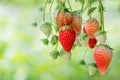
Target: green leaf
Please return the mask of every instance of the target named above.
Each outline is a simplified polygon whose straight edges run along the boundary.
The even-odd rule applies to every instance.
[[[97,7],[93,7],[89,9],[87,15],[89,15],[93,12],[94,12]]]
[[[79,63],[81,65],[85,65],[86,64],[84,60],[80,60]]]
[[[42,44],[48,45],[49,41],[48,42],[48,38],[44,38],[46,39],[42,39],[40,40],[44,43]]]
[[[37,27],[37,22],[33,22],[32,25],[33,27]]]
[[[90,5],[96,1],[97,0],[88,0],[89,5]]]
[[[85,1],[86,0],[79,0],[81,3],[82,5],[82,9],[84,7]]]

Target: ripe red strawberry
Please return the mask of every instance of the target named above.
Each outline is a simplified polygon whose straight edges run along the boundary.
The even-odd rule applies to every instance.
[[[75,40],[76,36],[76,34],[72,28],[69,27],[71,26],[65,26],[60,30],[59,35],[59,40],[61,44],[65,51],[69,52],[71,50]]]
[[[57,14],[56,21],[58,28],[62,28],[60,27],[68,25],[70,24],[72,20],[72,16],[70,12],[59,11]]]
[[[94,34],[98,29],[99,31],[99,24],[97,20],[89,20],[85,23],[84,28],[84,32],[89,35],[90,35]]]
[[[102,45],[98,47],[97,47],[94,52],[94,58],[96,62],[96,64],[100,73],[103,75],[104,75],[112,59],[112,52],[109,48]]]
[[[97,42],[96,37],[95,39],[95,35],[94,37],[92,36],[93,37],[90,36],[88,43],[90,48],[94,48]]]
[[[80,33],[81,31],[81,25],[82,21],[80,16],[76,14],[75,13],[72,17],[74,18],[72,18],[71,27],[73,27],[73,29],[76,33]]]

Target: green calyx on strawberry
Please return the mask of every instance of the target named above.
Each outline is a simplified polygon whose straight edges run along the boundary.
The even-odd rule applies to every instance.
[[[96,63],[98,69],[101,75],[104,75],[107,70],[108,67],[112,59],[113,54],[112,53],[111,49],[108,47],[103,45],[99,45],[101,46],[96,47],[94,53],[94,59]]]
[[[58,38],[63,48],[66,52],[70,52],[70,50],[71,50],[73,45],[76,38],[76,34],[75,31],[70,27],[72,26],[65,26],[61,28],[59,32],[59,37]]]
[[[53,35],[51,38],[51,41],[50,41],[52,45],[56,45],[58,42],[58,36],[57,35]]]
[[[50,36],[52,31],[51,24],[52,23],[46,22],[42,24],[41,24],[40,29],[48,38]]]
[[[105,44],[106,40],[106,32],[104,31],[99,31],[95,34],[97,41],[101,44]]]
[[[50,54],[50,55],[53,59],[57,59],[59,55],[59,51],[55,50],[52,50]]]

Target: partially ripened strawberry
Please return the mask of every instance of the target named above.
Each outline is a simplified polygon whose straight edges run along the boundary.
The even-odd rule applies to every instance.
[[[94,59],[96,63],[98,69],[101,74],[104,75],[112,59],[112,51],[107,47],[102,45],[98,47],[97,47],[94,52]]]
[[[96,38],[94,37],[96,36],[92,36],[92,38],[90,35],[88,43],[90,48],[94,48],[97,42]]]
[[[91,35],[95,33],[95,32],[99,30],[99,24],[97,20],[89,20],[85,23],[84,28],[84,32],[89,35]]]
[[[43,23],[40,27],[41,31],[48,37],[49,37],[52,31],[51,24],[52,23],[47,22]]]
[[[105,44],[106,40],[106,32],[104,31],[100,31],[95,34],[96,36],[97,41],[101,44]]]
[[[59,32],[59,37],[58,37],[61,44],[65,51],[69,52],[71,50],[75,40],[76,36],[76,34],[74,30],[69,26],[64,26]]]
[[[72,16],[70,12],[60,11],[57,13],[56,21],[58,28],[62,28],[60,27],[68,25],[70,24],[72,20]]]
[[[74,28],[73,29],[76,33],[80,33],[81,31],[81,25],[82,21],[80,15],[76,14],[73,14],[72,17],[72,21],[70,25]]]

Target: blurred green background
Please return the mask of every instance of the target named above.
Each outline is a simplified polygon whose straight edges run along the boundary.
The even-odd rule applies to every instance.
[[[45,36],[40,32],[39,27],[34,27],[32,26],[32,22],[34,22],[35,17],[37,16],[37,20],[40,24],[42,21],[42,12],[39,10],[43,9],[41,8],[45,2],[45,0],[0,0],[0,80],[119,80],[120,78],[120,27],[120,1],[118,0],[104,0],[104,4],[106,9],[105,14],[105,28],[108,33],[107,32],[109,42],[112,47],[113,49],[114,47],[113,54],[113,58],[111,63],[108,69],[106,75],[102,76],[98,73],[93,76],[89,76],[87,67],[82,66],[78,65],[79,60],[84,48],[77,48],[73,51],[72,52],[72,62],[68,63],[63,60],[59,57],[57,60],[53,60],[49,55],[49,53],[53,47],[51,46],[47,46],[43,45],[39,40]],[[92,55],[92,50],[89,50],[86,55],[85,58],[86,61],[93,61],[88,58],[93,58]],[[71,6],[75,9],[78,8],[75,6]],[[74,4],[74,0],[70,0],[72,4],[73,2]]]

